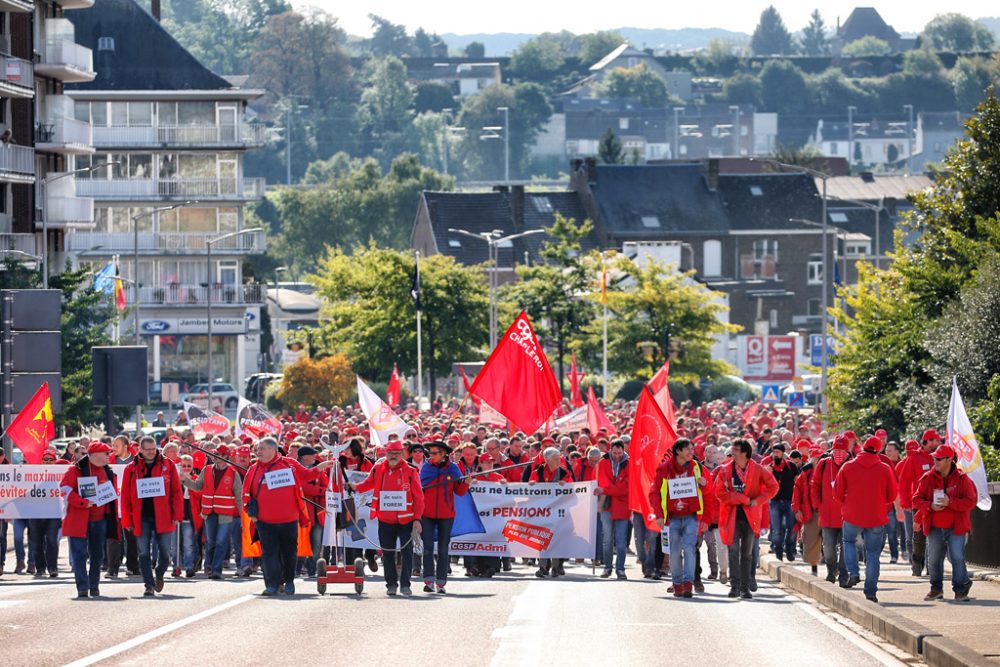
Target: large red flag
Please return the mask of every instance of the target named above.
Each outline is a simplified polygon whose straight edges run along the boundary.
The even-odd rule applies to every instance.
[[[469,390],[509,419],[520,430],[528,434],[535,432],[550,416],[562,399],[561,389],[533,330],[526,313],[522,311],[502,337]]]
[[[397,365],[395,363],[393,369],[387,388],[387,393],[386,404],[392,407],[398,406],[400,401],[400,383]]]
[[[44,382],[8,427],[6,434],[21,451],[27,463],[37,465],[42,463],[42,456],[49,442],[55,435],[54,421],[51,403],[51,397],[48,383]]]
[[[648,384],[655,400],[657,404],[672,427],[676,428],[676,420],[672,400],[670,396],[668,383],[670,363],[668,359],[652,378]]]
[[[601,427],[605,427],[610,435],[617,435],[618,431],[608,418],[601,407],[597,400],[592,386],[588,387],[587,406],[587,423],[593,437],[597,437]]]
[[[571,359],[570,382],[570,401],[573,408],[580,407],[583,405],[580,388],[580,376],[577,372],[577,368],[575,358],[575,353],[573,353]]]
[[[673,427],[668,421],[657,403],[650,388],[647,384],[642,390],[637,407],[630,443],[629,484],[629,501],[631,510],[642,514],[649,529],[657,530],[649,502],[648,494],[654,479],[656,469],[677,438]]]

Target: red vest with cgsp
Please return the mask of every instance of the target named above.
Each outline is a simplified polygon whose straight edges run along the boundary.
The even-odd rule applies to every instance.
[[[237,516],[238,512],[233,490],[235,471],[232,467],[227,467],[217,489],[215,485],[215,479],[216,471],[214,465],[206,471],[201,497],[201,514],[206,515],[214,513],[219,515],[232,516]]]

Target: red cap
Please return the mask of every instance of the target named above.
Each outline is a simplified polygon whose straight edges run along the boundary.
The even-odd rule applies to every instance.
[[[248,445],[252,443],[254,439],[250,436],[248,435],[244,435],[240,438],[242,442]]]
[[[941,436],[938,433],[935,429],[927,429],[923,434],[921,440],[925,442],[929,440],[942,440]]]
[[[401,441],[397,440],[394,440],[387,443],[385,447],[385,451],[388,452],[393,451],[400,452],[404,451],[404,447]]]
[[[871,436],[866,439],[863,446],[863,451],[871,453],[877,453],[881,450],[882,442],[879,438],[875,436]]]
[[[833,450],[849,451],[849,443],[847,439],[841,435],[834,437]]]
[[[824,453],[824,448],[820,445],[811,445],[809,448],[809,453],[810,457],[817,456],[822,456]]]
[[[846,438],[850,440],[858,440],[858,438],[856,434],[853,430],[845,430],[842,435]]]
[[[453,433],[448,436],[447,441],[449,443],[453,443],[451,442],[457,443],[461,441],[461,437],[457,434]]]
[[[546,435],[541,440],[541,444],[555,444],[555,441],[553,437]]]
[[[934,459],[952,458],[956,458],[956,452],[950,445],[942,444],[936,448],[932,455]]]
[[[87,452],[89,456],[89,454],[101,453],[109,454],[112,452],[112,448],[108,445],[102,442],[99,441],[91,443],[88,447]]]
[[[879,439],[887,438],[888,434],[886,430],[880,428],[875,431],[875,436],[881,438]]]
[[[235,451],[237,455],[244,456],[250,456],[251,452],[250,447],[245,445],[243,446],[239,446]]]
[[[905,446],[905,451],[907,454],[918,451],[920,449],[920,445],[915,439],[911,439],[906,441]]]
[[[226,457],[228,458],[231,454],[230,447],[224,444],[222,444],[217,447],[216,452],[219,456]]]
[[[804,438],[797,441],[796,445],[796,449],[803,450],[807,450],[812,447],[812,443],[807,439]]]

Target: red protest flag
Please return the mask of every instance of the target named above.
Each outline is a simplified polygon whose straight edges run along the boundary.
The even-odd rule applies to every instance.
[[[635,416],[630,444],[629,483],[629,495],[630,509],[634,512],[638,512],[644,517],[647,527],[653,530],[657,530],[649,502],[648,493],[655,477],[655,471],[678,437],[658,405],[648,385],[641,392]]]
[[[397,365],[394,363],[392,374],[388,383],[386,404],[392,407],[398,406],[400,401],[400,383]]]
[[[601,428],[606,428],[609,435],[617,435],[618,431],[610,421],[604,412],[597,400],[592,386],[588,387],[587,406],[587,423],[591,433],[592,437],[596,438]]]
[[[526,314],[523,310],[504,334],[468,391],[477,396],[509,419],[524,433],[533,433],[548,419],[562,399],[561,389],[533,330]]]
[[[580,376],[577,372],[575,353],[573,353],[571,359],[570,382],[570,399],[572,407],[576,408],[583,405],[580,388]]]
[[[49,442],[55,435],[54,421],[49,386],[45,381],[8,427],[6,434],[21,451],[27,463],[37,465],[42,463],[42,456]]]
[[[670,362],[668,360],[654,375],[648,384],[655,400],[672,428],[676,426],[676,420],[672,400],[670,396],[668,383]]]
[[[471,396],[471,388],[466,374],[463,367],[459,367],[460,374],[462,379],[464,388],[467,394],[469,394],[473,404],[477,407],[481,406],[480,405],[480,400],[474,396]]]

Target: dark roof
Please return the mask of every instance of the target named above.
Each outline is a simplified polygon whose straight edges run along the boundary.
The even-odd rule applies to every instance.
[[[920,125],[924,133],[935,132],[955,133],[959,135],[964,134],[964,120],[960,111],[951,111],[949,112],[921,112],[920,117]]]
[[[427,206],[432,229],[439,252],[453,257],[462,264],[470,265],[488,261],[487,245],[463,235],[449,233],[450,228],[461,229],[476,234],[500,229],[505,236],[516,232],[551,227],[557,213],[581,223],[588,217],[577,194],[570,191],[529,191],[524,194],[523,226],[519,229],[515,226],[512,199],[516,195],[509,192],[501,191],[474,193],[425,191],[422,195]],[[546,241],[547,235],[538,234],[513,241],[512,247],[498,248],[498,267],[509,267],[523,261],[523,254],[526,250],[534,260],[538,258],[541,245]],[[584,251],[600,247],[596,234],[592,233],[581,242]],[[450,243],[459,242],[457,247]]]
[[[700,163],[647,166],[597,165],[597,179],[590,187],[597,202],[604,227],[608,235],[613,237],[630,236],[653,238],[674,232],[724,232],[728,225],[718,198],[708,189]]]
[[[732,230],[751,229],[786,230],[803,228],[804,224],[789,222],[792,217],[820,222],[822,215],[821,199],[811,176],[797,173],[771,173],[761,174],[720,175],[718,181],[718,194]]]
[[[90,90],[222,90],[234,88],[231,84],[205,67],[170,35],[157,20],[133,0],[96,0],[93,7],[85,11],[68,12],[67,16],[75,26],[76,42],[93,50],[96,79],[88,83],[68,85],[67,89]],[[102,37],[114,38],[114,50],[98,50],[98,40]]]
[[[855,141],[862,141],[870,139],[897,139],[905,141],[907,136],[907,126],[909,122],[907,116],[871,117],[855,116],[853,119],[854,129],[853,137]],[[850,137],[849,128],[846,118],[842,119],[832,120],[822,119],[822,137],[824,141],[847,141]],[[916,133],[916,120],[911,128]]]
[[[897,47],[900,37],[897,31],[887,24],[874,7],[856,7],[841,27],[838,34],[845,44],[849,43],[867,36],[872,36],[887,42],[893,47]]]

